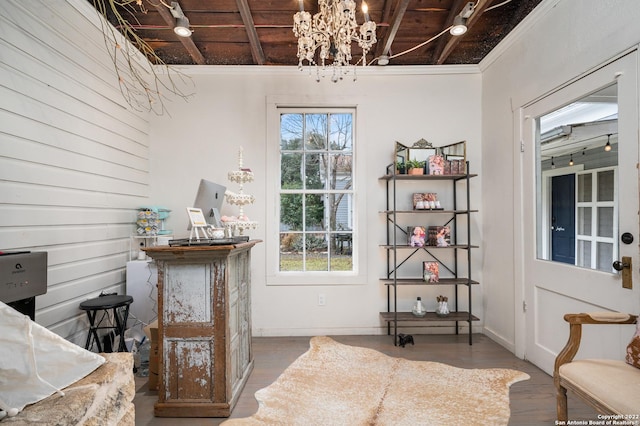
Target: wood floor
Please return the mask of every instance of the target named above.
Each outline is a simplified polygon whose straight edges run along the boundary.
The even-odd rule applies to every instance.
[[[436,361],[463,368],[511,368],[526,372],[531,376],[531,380],[515,383],[510,389],[511,415],[509,425],[520,426],[554,425],[556,420],[555,407],[555,389],[551,377],[530,363],[519,359],[502,347],[483,335],[473,335],[473,346],[468,345],[468,335],[414,335],[415,346],[395,347],[390,336],[382,336],[330,336],[335,340],[344,344],[372,348],[391,356],[402,357],[412,360]],[[233,418],[251,416],[259,407],[253,396],[256,391],[271,384],[298,356],[307,351],[309,344],[309,337],[259,337],[252,340],[255,362],[254,369],[232,413]],[[137,393],[134,401],[136,410],[136,425],[218,425],[226,419],[176,418],[156,418],[153,414],[153,406],[157,399],[157,392],[148,390],[146,378],[136,378]],[[569,415],[571,420],[592,420],[597,418],[597,413],[592,409],[569,393]],[[349,424],[346,418],[344,425]],[[286,424],[286,418],[281,424]]]

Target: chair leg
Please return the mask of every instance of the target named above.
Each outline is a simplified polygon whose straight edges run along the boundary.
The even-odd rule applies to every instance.
[[[564,387],[557,384],[556,388],[557,406],[557,420],[566,422],[568,419],[567,391]]]

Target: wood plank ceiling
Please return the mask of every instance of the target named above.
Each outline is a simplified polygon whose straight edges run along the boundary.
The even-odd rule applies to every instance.
[[[179,5],[190,22],[192,37],[179,37],[172,31],[176,21],[169,9],[172,0],[87,0],[99,9],[101,4],[114,5],[121,15],[131,26],[137,35],[149,45],[161,60],[170,65],[200,64],[215,65],[297,65],[297,40],[292,32],[293,16],[299,9],[298,0],[178,0]],[[477,64],[521,21],[539,4],[542,0],[474,0],[475,9],[467,24],[468,32],[460,37],[452,37],[448,31],[436,39],[405,54],[401,53],[420,45],[449,27],[468,1],[464,0],[367,0],[370,18],[377,23],[377,43],[367,57],[367,62],[382,55],[392,56],[388,66],[459,64]],[[303,0],[305,10],[315,14],[318,9],[317,0]],[[354,62],[361,58],[361,50],[355,43],[352,47]],[[361,1],[357,0],[357,21],[362,24],[364,17],[360,9]],[[118,28],[114,12],[107,12],[107,18]]]

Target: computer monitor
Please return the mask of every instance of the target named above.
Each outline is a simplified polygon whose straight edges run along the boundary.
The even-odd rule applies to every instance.
[[[193,206],[190,207],[200,208],[202,211],[208,224],[212,225],[215,227],[221,227],[219,220],[219,213],[222,207],[224,200],[224,195],[226,191],[226,187],[222,185],[203,179],[201,179],[195,201]],[[191,223],[189,223],[189,229],[191,229]]]

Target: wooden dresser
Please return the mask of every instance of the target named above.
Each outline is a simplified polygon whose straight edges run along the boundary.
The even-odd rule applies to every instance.
[[[260,240],[252,240],[245,243],[211,246],[172,247],[166,246],[145,248],[146,253],[156,261],[158,273],[158,307],[159,365],[158,398],[154,412],[157,417],[228,417],[232,410],[253,368],[253,355],[251,347],[251,329],[250,266],[251,249]]]

